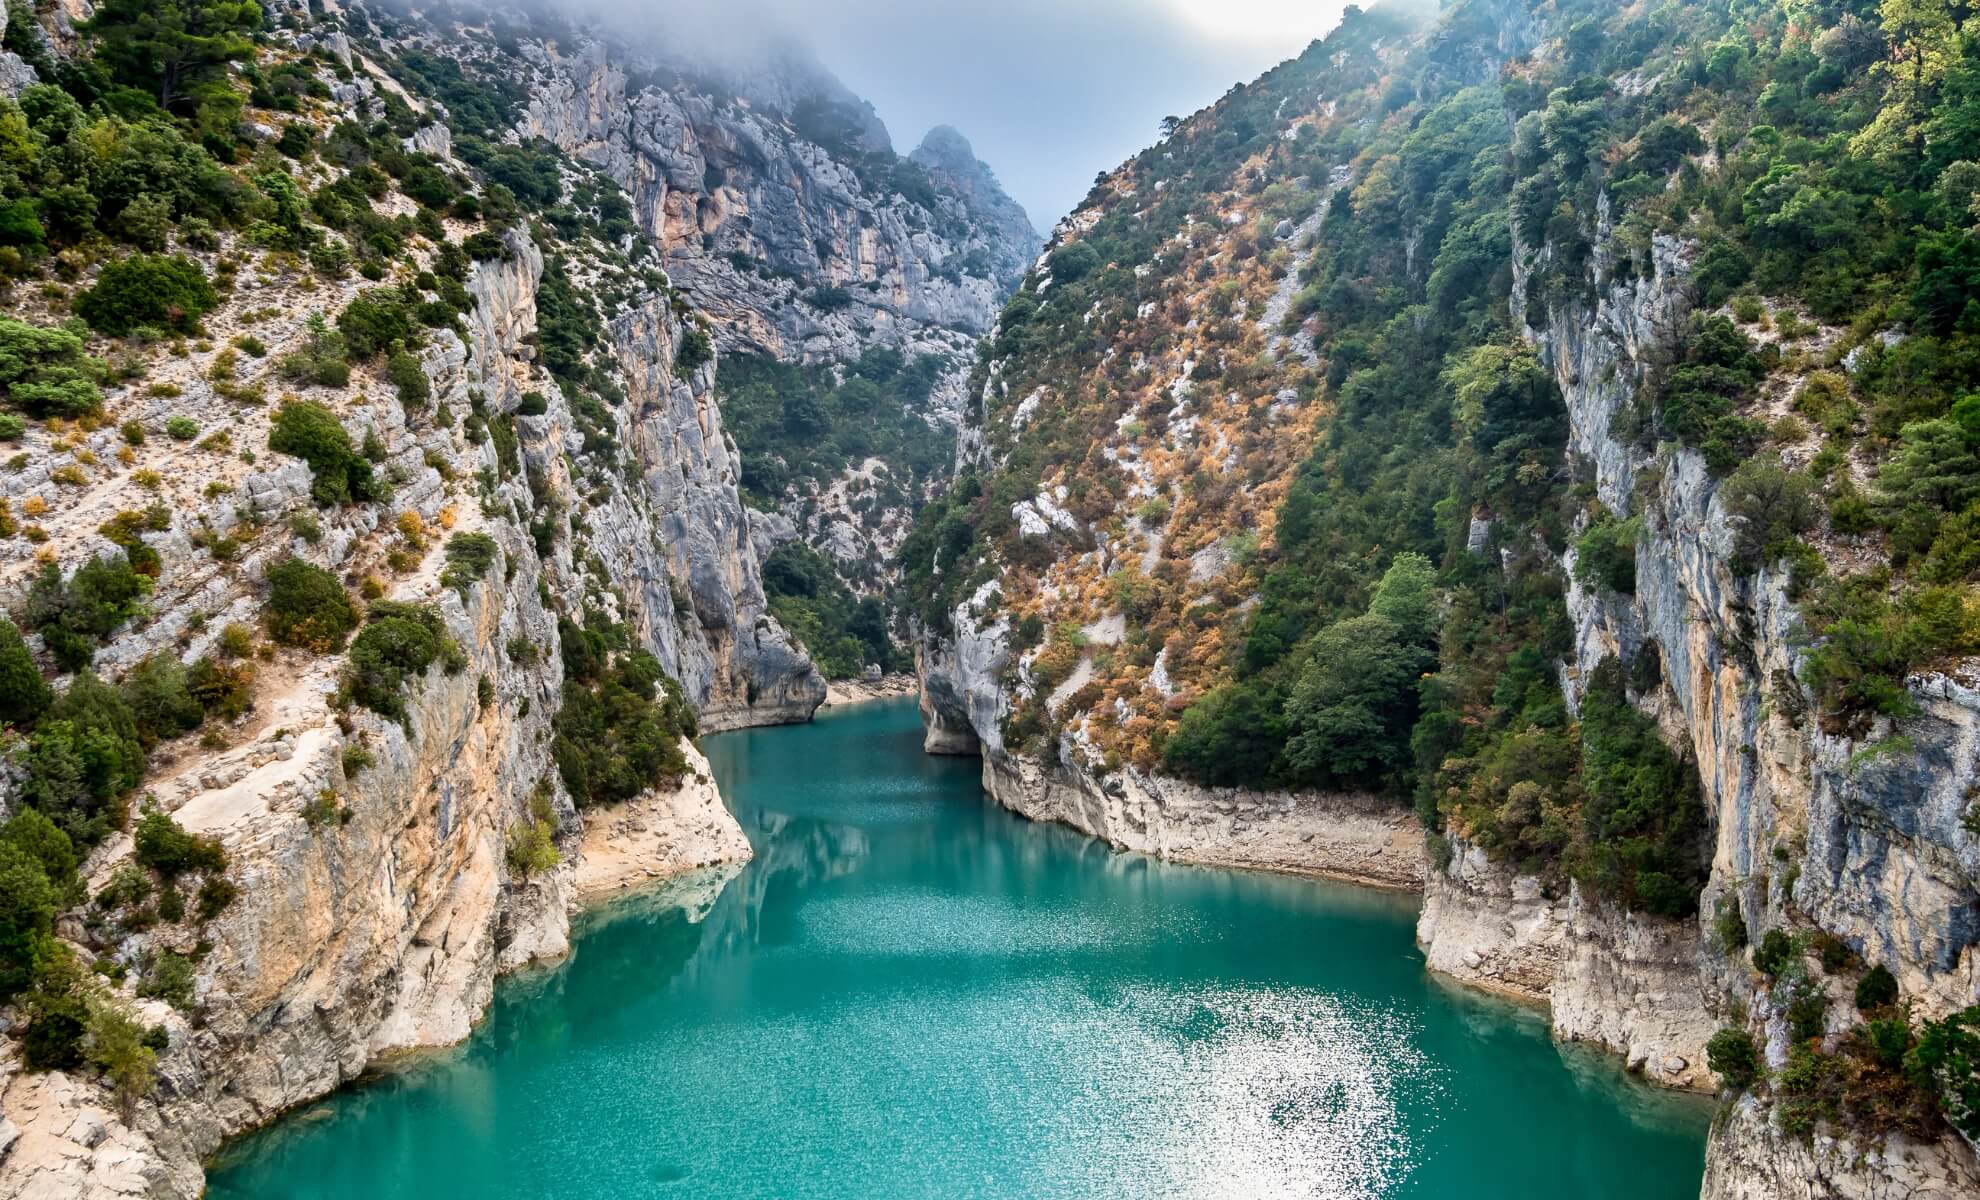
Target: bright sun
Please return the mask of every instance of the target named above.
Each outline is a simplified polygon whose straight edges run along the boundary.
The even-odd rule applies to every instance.
[[[1324,0],[1161,0],[1207,34],[1223,38],[1251,41],[1277,41],[1289,31],[1313,37],[1320,36],[1337,22],[1341,3]]]

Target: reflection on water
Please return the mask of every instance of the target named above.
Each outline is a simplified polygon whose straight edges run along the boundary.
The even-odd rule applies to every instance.
[[[1433,983],[1413,946],[1410,898],[1275,876],[1197,869],[1115,854],[1066,830],[1023,822],[981,800],[974,763],[923,757],[912,706],[867,707],[802,728],[723,735],[707,743],[717,779],[758,853],[742,870],[624,899],[581,920],[569,963],[502,983],[491,1016],[466,1047],[337,1097],[242,1143],[213,1178],[212,1196],[382,1197],[415,1196],[1085,1197],[1696,1196],[1706,1112],[1633,1084],[1606,1058],[1552,1045],[1539,1012]]]

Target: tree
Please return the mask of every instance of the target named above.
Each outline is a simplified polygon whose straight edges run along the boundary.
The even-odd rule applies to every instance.
[[[33,724],[52,702],[52,693],[37,667],[18,629],[11,620],[0,617],[0,724],[25,727]]]
[[[11,405],[35,416],[75,417],[96,411],[102,403],[96,377],[103,365],[84,354],[84,338],[76,329],[41,327],[0,315],[0,389]]]
[[[29,851],[7,840],[0,840],[0,1001],[8,1000],[30,985],[51,948],[53,924],[59,898],[41,863]]]
[[[1440,622],[1439,603],[1435,588],[1436,572],[1427,556],[1411,551],[1405,551],[1397,554],[1376,587],[1368,608],[1369,613],[1386,618],[1394,623],[1399,634],[1405,641],[1425,645],[1432,641]]]
[[[1811,481],[1803,474],[1787,471],[1772,455],[1745,460],[1727,479],[1720,496],[1727,511],[1741,521],[1734,533],[1734,563],[1749,571],[1786,554],[1796,538],[1819,522],[1820,510]]]
[[[279,643],[325,653],[341,650],[359,618],[347,591],[332,573],[298,558],[290,558],[268,567],[265,577],[271,591],[265,612],[271,636]]]
[[[98,63],[117,81],[146,87],[156,93],[160,107],[174,111],[202,98],[209,88],[223,87],[227,64],[252,58],[254,50],[250,35],[261,27],[263,13],[256,0],[103,0],[83,30],[96,42]]]
[[[126,335],[145,325],[191,333],[199,317],[216,306],[218,299],[201,266],[183,256],[135,254],[104,269],[95,285],[76,300],[75,311],[94,329],[115,336]]]
[[[1901,445],[1879,471],[1878,484],[1884,502],[1895,509],[1918,503],[1945,512],[1957,512],[1980,494],[1980,462],[1960,425],[1951,419],[1941,418],[1905,425],[1900,433]]]
[[[1435,664],[1432,654],[1389,617],[1373,612],[1341,622],[1321,632],[1313,641],[1311,658],[1299,676],[1285,710],[1290,735],[1285,750],[1287,764],[1301,779],[1324,785],[1367,786],[1401,766],[1407,757],[1408,737],[1417,716],[1417,681]]]
[[[1729,1027],[1717,1031],[1707,1043],[1707,1056],[1710,1067],[1728,1087],[1744,1089],[1756,1081],[1760,1072],[1759,1057],[1751,1035],[1743,1029]]]

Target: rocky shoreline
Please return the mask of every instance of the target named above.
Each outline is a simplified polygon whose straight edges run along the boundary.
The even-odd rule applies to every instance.
[[[674,879],[698,869],[747,862],[754,854],[749,840],[723,802],[702,752],[691,745],[686,747],[691,773],[675,791],[648,793],[627,803],[587,813],[584,833],[574,873],[572,912],[605,903],[630,891]]]
[[[874,679],[828,681],[826,698],[820,708],[838,708],[880,701],[910,698],[917,695],[917,678],[911,673],[884,675]]]

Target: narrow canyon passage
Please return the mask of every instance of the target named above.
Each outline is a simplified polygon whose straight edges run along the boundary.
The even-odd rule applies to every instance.
[[[1540,1014],[1435,983],[1411,940],[1415,899],[1288,878],[1184,867],[1118,854],[1062,828],[1027,823],[981,800],[974,761],[924,758],[913,704],[889,702],[825,716],[813,725],[724,734],[705,742],[721,788],[758,852],[716,895],[706,878],[622,901],[588,918],[566,965],[504,981],[488,1019],[466,1046],[331,1097],[224,1151],[212,1175],[211,1197],[650,1196],[1243,1196],[1688,1197],[1698,1194],[1708,1105],[1635,1085],[1606,1057],[1552,1045]]]

